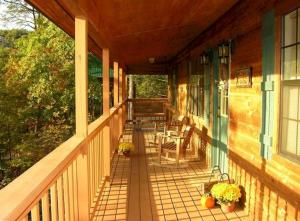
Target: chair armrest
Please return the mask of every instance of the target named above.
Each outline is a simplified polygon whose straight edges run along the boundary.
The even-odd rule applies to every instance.
[[[168,130],[167,129],[166,134],[170,136],[175,135],[173,136],[178,136],[179,131],[178,133],[178,131]]]
[[[181,140],[185,138],[178,136],[174,136],[170,135],[172,136],[167,136],[172,139]]]
[[[161,134],[158,133],[157,136],[163,138],[179,139],[185,139],[182,137],[173,135]]]

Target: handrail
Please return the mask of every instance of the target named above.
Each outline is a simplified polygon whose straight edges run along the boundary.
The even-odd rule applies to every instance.
[[[0,193],[0,220],[17,220],[20,216],[20,214],[24,214],[30,210],[29,206],[39,200],[38,197],[52,184],[55,179],[65,167],[67,167],[71,160],[77,155],[81,148],[84,141],[84,139],[79,137],[73,136],[34,165],[1,190]]]
[[[168,100],[168,98],[131,98],[127,99],[127,102],[132,102],[141,103],[145,102],[146,103],[152,103],[163,102],[167,102]]]
[[[87,146],[88,142],[96,135],[97,131],[100,131],[104,126],[108,124],[114,115],[116,115],[126,102],[126,99],[124,102],[115,107],[110,110],[110,115],[100,117],[88,126],[88,136],[86,139],[74,135],[30,168],[1,190],[0,191],[0,220],[6,221],[17,220],[21,219],[30,212],[34,204],[39,205],[39,202],[44,194],[48,195],[49,188],[64,172],[81,151],[84,146]]]

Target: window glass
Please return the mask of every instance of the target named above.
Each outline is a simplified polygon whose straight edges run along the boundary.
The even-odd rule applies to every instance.
[[[282,153],[286,154],[290,157],[300,162],[300,113],[299,115],[300,107],[300,38],[300,9],[297,9],[283,17],[283,21],[282,36],[283,36],[282,43],[282,80],[281,111],[281,136],[280,149]]]
[[[296,28],[297,19],[296,18],[297,14],[297,10],[294,11],[288,14],[284,17],[284,27],[285,31],[284,36],[284,46],[285,46],[297,43],[296,42],[296,35],[297,37]]]
[[[199,58],[196,58],[192,60],[191,65],[191,69],[189,79],[189,98],[188,96],[189,102],[189,111],[191,114],[203,117],[204,107],[204,68],[202,64],[200,64]]]
[[[297,156],[300,156],[300,123],[298,123],[297,139],[297,148],[296,152]]]
[[[285,48],[283,53],[284,55],[284,80],[295,80],[296,78],[296,46],[291,46],[293,47],[289,47]]]
[[[298,44],[297,47],[297,69],[296,67],[297,71],[297,79],[300,79],[300,44]]]
[[[297,42],[299,42],[300,40],[300,21],[299,23],[300,19],[300,9],[298,9],[298,25],[297,29],[298,33]]]
[[[282,146],[286,152],[293,154],[296,154],[296,149],[297,125],[297,121],[285,119],[283,119],[282,126],[282,138],[283,136],[282,142]]]
[[[283,99],[282,104],[283,102],[283,108],[282,115],[284,118],[288,118],[296,120],[297,119],[298,107],[298,87],[296,86],[285,86],[283,89]]]

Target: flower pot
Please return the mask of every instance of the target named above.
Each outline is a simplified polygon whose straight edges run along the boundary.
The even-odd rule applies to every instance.
[[[221,208],[223,211],[224,212],[233,212],[236,206],[235,202],[231,202],[229,203],[223,203],[221,204]]]
[[[130,155],[130,151],[125,151],[127,152],[123,152],[123,154],[125,157],[129,157]]]

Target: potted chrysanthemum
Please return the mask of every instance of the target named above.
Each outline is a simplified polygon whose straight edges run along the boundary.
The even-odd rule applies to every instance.
[[[235,207],[235,203],[238,202],[241,196],[241,194],[239,186],[235,184],[223,183],[217,183],[212,187],[211,192],[212,196],[216,198],[218,203],[219,204],[220,204],[223,211],[226,212],[230,212],[234,211]]]
[[[129,156],[130,152],[130,151],[134,149],[134,144],[129,142],[121,142],[123,143],[119,143],[118,152],[118,153],[123,155],[127,157]]]

